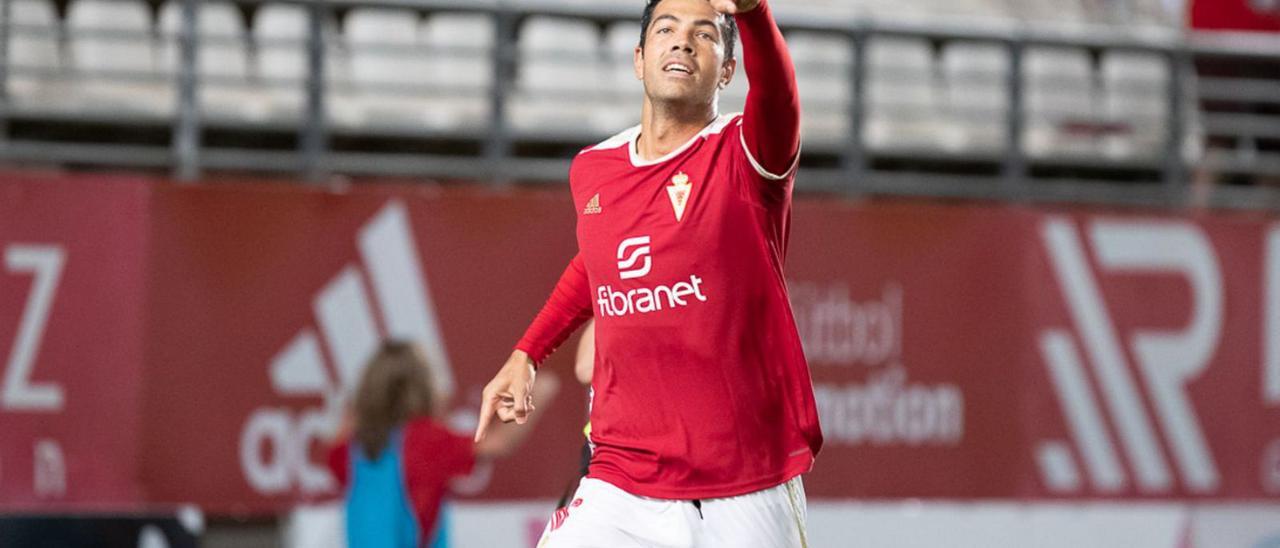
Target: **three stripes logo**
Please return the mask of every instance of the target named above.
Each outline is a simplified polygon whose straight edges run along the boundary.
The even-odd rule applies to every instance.
[[[1052,219],[1044,224],[1040,233],[1075,330],[1063,327],[1042,330],[1038,345],[1072,440],[1046,440],[1038,444],[1036,457],[1045,484],[1054,492],[1079,492],[1084,488],[1072,449],[1078,452],[1093,491],[1115,494],[1130,487],[1130,470],[1138,490],[1145,493],[1169,493],[1174,487],[1174,477],[1158,439],[1156,424],[1163,432],[1184,488],[1192,493],[1209,493],[1219,489],[1220,475],[1185,386],[1204,372],[1218,346],[1222,323],[1224,293],[1218,260],[1204,232],[1194,224],[1177,222],[1093,221],[1085,225],[1100,270],[1111,273],[1176,275],[1188,281],[1193,309],[1185,329],[1134,328],[1127,345],[1137,367],[1129,366],[1123,341],[1114,324],[1076,226],[1066,219]],[[1129,466],[1128,472],[1113,446],[1108,413]],[[1147,415],[1141,388],[1145,386],[1156,420]],[[1101,395],[1102,407],[1093,389],[1095,383]],[[1133,368],[1140,372],[1140,381],[1134,382]]]
[[[619,245],[617,251],[618,266],[621,279],[625,280],[643,277],[650,272],[652,266],[650,240],[649,235],[625,239]]]
[[[254,411],[241,432],[240,462],[248,483],[261,494],[280,494],[297,487],[304,493],[326,492],[334,487],[334,481],[326,469],[307,460],[312,441],[328,434],[338,409],[340,395],[357,381],[364,365],[385,337],[416,341],[427,356],[434,385],[446,399],[454,390],[454,379],[411,230],[407,210],[400,201],[392,201],[382,208],[359,232],[357,238],[360,260],[344,267],[315,297],[312,303],[318,329],[304,326],[271,361],[268,369],[272,389],[282,397],[323,397],[327,406],[294,413],[280,407],[265,407]],[[332,361],[325,361],[321,343]]]
[[[600,204],[600,196],[597,192],[587,203],[582,213],[584,215],[599,215],[602,211]]]

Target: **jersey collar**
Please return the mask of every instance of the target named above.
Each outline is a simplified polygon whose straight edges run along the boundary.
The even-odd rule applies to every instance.
[[[638,151],[638,138],[641,132],[641,126],[637,125],[624,132],[618,137],[626,137],[630,161],[634,167],[643,167],[657,165],[670,160],[686,150],[697,141],[711,135],[721,133],[739,114],[721,114],[697,134],[675,150],[659,158],[652,160],[643,160]]]

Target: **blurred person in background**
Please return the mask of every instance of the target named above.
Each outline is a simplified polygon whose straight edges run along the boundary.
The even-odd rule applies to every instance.
[[[352,548],[442,548],[449,545],[445,528],[441,524],[441,507],[449,492],[449,480],[470,474],[478,459],[496,459],[510,454],[531,429],[506,427],[492,431],[483,441],[474,444],[470,437],[453,433],[441,421],[445,404],[434,388],[424,355],[411,343],[392,341],[384,343],[365,369],[354,394],[349,427],[330,451],[329,464],[344,491],[347,545]],[[551,376],[538,389],[543,402],[553,401],[558,391],[558,382]]]
[[[806,503],[800,476],[810,470],[822,443],[811,380],[790,306],[783,269],[790,231],[791,197],[799,155],[800,108],[794,66],[765,0],[649,0],[645,8],[632,66],[645,91],[639,125],[581,152],[573,159],[569,179],[578,218],[578,250],[546,303],[495,378],[485,387],[476,440],[484,440],[493,416],[524,425],[534,410],[536,367],[578,327],[594,316],[595,354],[590,437],[593,447],[589,469],[565,511],[555,513],[542,538],[544,548],[599,546],[667,546],[798,547],[806,545]],[[718,113],[719,92],[730,83],[739,65],[732,52],[739,28],[749,89],[744,115]]]

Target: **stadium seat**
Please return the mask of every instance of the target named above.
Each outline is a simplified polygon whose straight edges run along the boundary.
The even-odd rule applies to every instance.
[[[840,36],[815,33],[796,32],[787,36],[787,43],[796,67],[802,110],[802,134],[806,144],[829,148],[837,146],[843,141],[849,127],[848,108],[851,98],[850,74],[853,61],[853,46],[850,40]]]
[[[994,153],[1005,149],[1007,131],[1008,79],[1010,64],[1008,52],[1003,46],[989,43],[948,43],[943,50],[941,60],[945,86],[943,111],[946,130],[942,132],[943,147],[952,153]]]
[[[859,13],[862,8],[859,1],[843,0],[775,0],[771,5],[779,17],[794,16],[820,17],[829,18],[833,17],[842,18],[847,18]]]
[[[172,83],[159,71],[150,12],[143,2],[130,0],[79,0],[70,4],[66,23],[71,57],[71,64],[78,77],[72,93],[75,108],[100,114],[116,116],[139,116],[159,118],[172,115],[175,101]]]
[[[927,3],[927,12],[936,17],[955,17],[970,20],[982,19],[991,20],[1009,19],[1009,3],[1003,0],[951,0],[949,1],[933,1]]]
[[[520,31],[516,92],[510,110],[513,127],[524,131],[550,130],[579,130],[585,127],[593,127],[593,111],[607,107],[602,94],[607,88],[603,83],[603,63],[607,61],[596,27],[590,23],[555,17],[530,17]]]
[[[58,77],[67,75],[61,60],[58,35],[60,26],[52,4],[46,0],[11,0],[11,32],[8,53],[10,68],[8,83],[9,98],[14,108],[38,110],[52,106],[49,102],[66,93],[70,83]]]
[[[269,118],[272,122],[296,124],[301,118],[306,102],[307,55],[306,44],[308,39],[309,13],[305,6],[292,4],[266,4],[259,8],[252,33],[257,51],[256,74],[250,74],[265,90]],[[329,18],[323,26],[326,37],[325,85],[346,79],[345,71],[348,65],[340,49],[334,43],[333,37],[337,36],[336,22]],[[343,113],[329,110],[328,114],[336,123],[343,124]]]
[[[306,58],[304,46],[307,24],[307,15],[303,7],[295,5],[269,4],[260,8],[254,21],[253,34],[257,50],[257,72],[255,76],[264,86],[272,117],[296,121],[300,118],[303,104],[306,72]]]
[[[420,35],[419,15],[413,11],[376,8],[355,8],[347,15],[343,36],[347,47],[350,70],[350,85],[340,89],[333,97],[333,109],[343,111],[352,111],[359,123],[374,126],[409,126],[416,129],[425,125],[427,87],[430,82],[430,70]]]
[[[1025,23],[1040,24],[1052,23],[1057,30],[1069,30],[1087,24],[1088,19],[1085,7],[1081,0],[1020,0],[1016,2],[1009,2],[1005,8],[1012,17]]]
[[[865,141],[870,148],[891,150],[912,149],[936,149],[940,147],[940,128],[935,67],[931,47],[923,40],[892,38],[874,38],[868,44],[867,59],[869,70],[867,74],[867,122],[864,131]]]
[[[213,120],[256,121],[264,119],[267,113],[267,102],[262,90],[255,88],[250,79],[249,58],[246,40],[248,33],[238,9],[229,2],[201,2],[198,18],[198,69],[201,111],[203,116]],[[182,25],[182,1],[170,1],[163,6],[160,13],[160,27],[163,38],[161,45],[161,65],[164,71],[177,81],[181,59],[180,36]]]
[[[643,96],[643,84],[635,76],[632,62],[634,49],[638,44],[640,35],[639,24],[635,22],[614,23],[607,31],[605,37],[607,56],[604,69],[605,97],[608,105],[615,106],[598,108],[592,124],[610,134],[639,123],[641,103]]]
[[[897,0],[860,0],[855,4],[856,14],[863,17],[879,20],[918,22],[928,21],[936,13],[930,9],[930,3],[923,0],[916,0],[912,2],[904,2]],[[832,0],[834,4],[840,0]]]
[[[429,126],[442,129],[473,129],[487,124],[490,117],[490,92],[494,74],[493,52],[495,45],[495,24],[489,16],[473,14],[438,13],[432,15],[422,24],[421,35],[428,49],[425,53],[428,78],[433,89],[438,90],[428,104],[426,119]]]
[[[1168,89],[1170,76],[1168,65],[1158,56],[1133,53],[1112,53],[1104,56],[1101,63],[1107,121],[1125,128],[1126,132],[1110,135],[1103,140],[1103,152],[1109,156],[1119,158],[1152,158],[1159,155],[1164,151],[1169,105]]]
[[[1033,48],[1026,51],[1024,67],[1026,125],[1023,140],[1025,152],[1032,157],[1093,154],[1097,152],[1098,129],[1100,120],[1094,73],[1087,53],[1081,50]]]

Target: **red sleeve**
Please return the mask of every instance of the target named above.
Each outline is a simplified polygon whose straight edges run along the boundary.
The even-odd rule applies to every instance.
[[[546,303],[515,347],[527,353],[535,364],[539,364],[567,339],[572,333],[593,315],[588,278],[580,255],[573,258],[559,280]]]
[[[345,490],[349,484],[350,462],[350,440],[344,440],[334,444],[329,448],[327,458],[327,463],[331,472],[337,481],[339,490]]]
[[[782,180],[790,177],[798,161],[800,138],[800,106],[794,66],[780,31],[775,23],[767,0],[762,0],[757,9],[735,16],[740,32],[742,47],[742,59],[749,85],[742,127],[742,139],[750,160],[758,173],[767,179]]]

